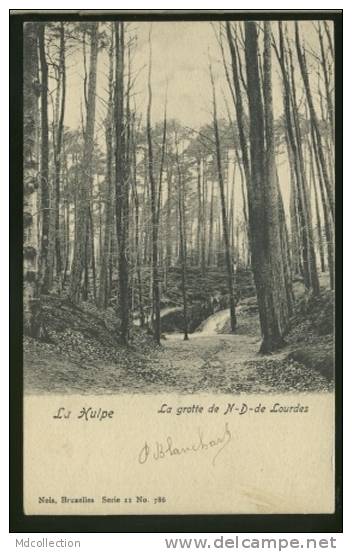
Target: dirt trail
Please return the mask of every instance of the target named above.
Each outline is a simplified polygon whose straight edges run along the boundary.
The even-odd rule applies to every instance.
[[[49,346],[44,350],[41,345],[37,352],[32,347],[27,353],[25,359],[25,384],[27,392],[100,394],[129,393],[229,393],[233,394],[248,393],[275,393],[305,391],[329,391],[331,386],[319,373],[298,363],[288,359],[288,347],[271,355],[258,355],[261,341],[255,316],[249,315],[245,305],[238,309],[238,331],[234,334],[222,334],[216,333],[223,328],[229,316],[229,310],[217,312],[205,321],[199,331],[189,335],[189,340],[184,342],[182,333],[167,334],[160,347],[152,347],[148,352],[140,350],[137,344],[127,348],[118,348],[114,362],[99,355],[89,359],[76,359],[73,354],[68,358],[64,358]]]
[[[247,315],[244,308],[238,306],[236,310],[238,318],[239,330],[236,334],[225,334],[218,333],[226,324],[230,316],[229,309],[219,311],[209,317],[202,325],[199,331],[189,334],[189,341],[184,341],[182,333],[167,334],[162,347],[157,353],[154,363],[172,384],[169,391],[177,389],[182,392],[194,392],[205,391],[227,393],[273,393],[302,390],[307,392],[311,387],[327,390],[326,381],[317,373],[297,363],[293,363],[287,359],[289,351],[287,348],[268,355],[258,354],[262,338],[257,332],[253,317]],[[252,330],[250,336],[246,333],[248,326]]]
[[[201,327],[199,331],[196,335],[200,332],[202,336],[206,335],[210,336],[213,335],[217,335],[221,329],[225,326],[226,321],[230,319],[230,313],[229,309],[226,309],[218,311],[205,320]],[[236,311],[238,312],[239,307]]]
[[[200,330],[189,335],[189,341],[184,341],[183,333],[174,333],[166,334],[166,340],[162,342],[163,347],[157,354],[158,365],[166,367],[179,383],[178,387],[186,387],[189,392],[208,389],[213,391],[217,389],[222,392],[226,390],[230,392],[235,391],[248,391],[252,389],[256,379],[256,361],[262,361],[266,358],[257,354],[260,346],[260,338],[247,335],[229,334],[221,334],[217,333],[224,325],[229,316],[229,310],[225,309],[217,312],[209,317],[203,324]],[[268,390],[266,385],[261,385],[261,392]],[[275,358],[283,358],[283,354],[278,353]],[[253,367],[247,365],[247,361],[253,361]],[[268,358],[273,359],[272,355]]]

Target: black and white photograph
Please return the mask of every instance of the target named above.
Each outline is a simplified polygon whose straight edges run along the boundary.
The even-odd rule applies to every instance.
[[[23,191],[18,184],[18,194],[23,194],[23,397],[24,512],[29,515],[182,514],[333,514],[335,510],[335,385],[342,367],[335,363],[335,290],[339,282],[335,256],[336,29],[337,13],[281,16],[228,12],[222,17],[174,16],[117,12],[71,16],[50,9],[43,18],[32,13],[23,22]]]
[[[25,392],[31,393],[143,393],[174,392],[255,393],[332,392],[334,376],[334,58],[333,27],[330,21],[230,22],[26,22],[24,30],[24,313]]]

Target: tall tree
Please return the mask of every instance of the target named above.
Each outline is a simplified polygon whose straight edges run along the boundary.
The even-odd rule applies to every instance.
[[[233,266],[233,260],[231,257],[228,223],[228,219],[226,209],[226,204],[224,186],[223,172],[221,156],[221,149],[217,116],[217,108],[215,88],[214,80],[211,65],[210,67],[210,75],[212,88],[213,114],[213,121],[216,150],[216,156],[221,204],[223,237],[225,246],[225,252],[227,272],[228,289],[230,306],[230,311],[231,331],[235,332],[237,324],[235,308],[234,279]]]
[[[38,26],[39,49],[41,80],[41,107],[40,111],[41,115],[40,155],[41,168],[40,173],[40,178],[41,186],[40,190],[41,204],[41,236],[40,259],[40,287],[42,293],[48,293],[50,288],[50,274],[48,258],[49,235],[50,223],[50,198],[49,175],[49,140],[48,117],[48,66],[46,57],[45,42],[45,24],[41,22]]]
[[[74,247],[74,252],[72,265],[69,295],[72,302],[78,303],[81,296],[81,283],[83,270],[86,263],[87,255],[87,248],[86,248],[88,232],[90,193],[92,185],[92,164],[94,145],[95,111],[96,105],[96,85],[97,69],[98,47],[98,23],[95,22],[90,24],[90,60],[88,90],[86,122],[84,136],[84,143],[82,164],[80,174],[78,197],[75,218],[76,237]]]
[[[324,80],[327,111],[330,129],[331,145],[333,146],[335,142],[335,135],[334,112],[333,101],[332,97],[329,71],[326,50],[324,44],[323,34],[322,27],[322,23],[320,20],[318,23],[318,33],[320,49],[321,66],[322,66]],[[328,22],[324,22],[327,26],[328,26]],[[326,35],[329,36],[329,31]]]
[[[106,165],[104,223],[104,232],[103,247],[101,253],[100,271],[99,278],[98,303],[99,308],[103,309],[107,307],[109,292],[109,263],[111,251],[112,232],[113,220],[113,131],[114,127],[113,122],[113,116],[114,110],[113,103],[114,99],[113,92],[114,62],[114,29],[112,25],[109,54],[109,91],[108,110],[105,123],[106,151]]]
[[[171,194],[172,186],[172,181],[173,177],[172,166],[169,160],[166,167],[167,190],[166,213],[166,223],[165,234],[166,248],[165,271],[165,289],[168,284],[168,279],[169,269],[171,265],[172,255],[172,249],[171,226],[171,216],[172,192]]]
[[[114,108],[115,130],[115,182],[116,228],[116,232],[118,244],[118,269],[119,291],[119,309],[121,322],[120,337],[123,344],[127,345],[129,341],[130,328],[129,325],[130,308],[129,263],[129,168],[126,163],[127,158],[125,103],[125,85],[124,81],[125,77],[124,73],[125,69],[125,33],[124,22],[115,22],[115,50],[116,54],[115,87],[115,104]]]
[[[23,172],[23,225],[24,229],[23,256],[23,317],[24,333],[33,337],[40,337],[42,327],[40,319],[40,302],[38,282],[38,235],[37,226],[38,222],[37,209],[38,174],[39,170],[37,152],[37,140],[39,125],[39,114],[38,103],[40,92],[40,85],[38,81],[37,28],[35,23],[27,22],[24,29],[23,65],[24,70],[23,91],[23,131],[24,139]]]
[[[154,329],[154,336],[156,343],[160,345],[160,292],[159,285],[158,262],[158,198],[154,173],[153,148],[152,142],[151,123],[152,93],[151,81],[152,63],[151,30],[149,31],[149,58],[148,81],[148,94],[147,117],[147,132],[148,154],[148,168],[150,189],[151,205],[152,231],[152,279],[153,301]],[[165,116],[164,129],[164,137],[166,130],[166,118]],[[160,188],[162,177],[162,169],[161,167]],[[165,138],[162,143],[165,144]],[[164,153],[164,144],[163,151]]]
[[[309,153],[310,175],[310,181],[313,187],[316,223],[318,248],[320,260],[320,266],[321,272],[325,273],[325,260],[323,238],[319,200],[317,187],[315,170],[312,146],[309,141],[308,146]]]
[[[213,232],[214,224],[214,188],[215,188],[214,184],[214,180],[212,177],[210,182],[211,186],[210,197],[209,218],[208,241],[208,267],[213,263],[214,245],[213,243],[214,239],[214,230]]]
[[[326,191],[320,163],[319,162],[318,147],[317,149],[316,137],[313,131],[311,130],[312,143],[316,165],[318,179],[321,199],[322,199],[322,203],[324,219],[324,226],[327,248],[330,285],[331,289],[335,289],[335,244],[334,227],[326,196]]]
[[[258,36],[256,22],[245,22],[245,52],[250,124],[250,146],[251,176],[248,191],[252,255],[252,263],[257,294],[260,320],[263,339],[260,352],[266,352],[274,350],[283,344],[283,339],[288,327],[288,310],[286,300],[286,291],[282,260],[279,217],[278,188],[274,163],[273,148],[273,126],[271,80],[271,42],[269,22],[265,22],[264,33],[264,60],[263,91],[266,102],[265,111],[263,107],[261,89],[258,85],[261,80],[258,59]]]
[[[181,281],[183,304],[184,334],[184,339],[186,342],[189,338],[188,333],[188,308],[187,285],[187,254],[185,230],[185,211],[184,188],[184,182],[179,155],[179,147],[177,134],[175,131],[175,141],[176,159],[178,179],[178,203],[179,225],[180,247],[180,254],[179,254],[181,266]]]
[[[295,39],[297,55],[302,78],[304,85],[313,129],[317,146],[318,158],[324,183],[326,189],[329,206],[333,220],[335,220],[334,191],[332,184],[329,178],[326,160],[323,149],[322,137],[313,99],[305,55],[301,44],[298,21],[295,21]]]
[[[61,279],[62,265],[61,253],[60,226],[60,215],[61,177],[62,155],[65,110],[66,102],[66,85],[65,36],[65,29],[64,22],[61,22],[59,32],[60,36],[59,55],[59,76],[60,84],[59,89],[61,93],[60,104],[58,112],[58,122],[55,140],[54,156],[55,172],[55,245],[56,267],[56,274],[59,279]]]
[[[272,87],[272,60],[271,29],[270,22],[264,22],[263,81],[263,96],[265,131],[265,171],[266,184],[265,189],[266,213],[268,217],[268,231],[272,257],[271,262],[277,295],[275,299],[277,312],[276,316],[281,319],[283,326],[287,326],[288,318],[292,311],[293,297],[290,264],[288,246],[288,235],[285,215],[278,175],[275,156],[275,136]],[[277,251],[281,252],[281,258],[277,259]]]
[[[296,90],[296,85],[293,58],[290,46],[288,46],[289,62],[288,62],[286,53],[282,22],[279,22],[279,50],[275,47],[276,54],[280,65],[283,82],[283,99],[285,119],[285,128],[287,135],[287,143],[289,162],[293,164],[295,178],[290,183],[295,186],[294,195],[297,200],[297,206],[298,220],[300,229],[302,256],[302,269],[304,281],[306,288],[311,289],[315,295],[319,294],[320,289],[317,271],[313,234],[311,204],[303,153],[303,145]]]
[[[226,23],[226,29],[230,53],[231,59],[235,96],[235,105],[240,144],[242,155],[242,161],[248,190],[250,178],[250,165],[246,130],[247,126],[243,100],[240,75],[240,62],[231,30],[231,26],[229,20]]]
[[[135,231],[134,241],[135,251],[135,257],[137,281],[138,301],[140,320],[140,326],[144,328],[145,322],[143,288],[141,268],[141,256],[140,233],[140,204],[137,180],[137,158],[135,130],[135,124],[133,124],[132,131],[132,164],[133,168],[132,181],[132,189],[134,201],[134,207],[135,219],[134,223]]]

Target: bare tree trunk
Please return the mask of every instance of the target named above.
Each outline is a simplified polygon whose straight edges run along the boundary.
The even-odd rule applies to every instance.
[[[248,212],[248,201],[246,185],[244,171],[242,165],[242,161],[239,152],[238,147],[238,143],[235,132],[233,121],[232,121],[228,104],[225,97],[224,99],[228,117],[229,125],[230,125],[233,138],[233,145],[235,152],[236,159],[240,174],[241,192],[243,209],[242,207],[243,217],[245,225],[245,237],[247,249],[247,257],[250,258],[250,244],[249,235]],[[236,163],[234,160],[233,177],[233,181],[235,177],[235,171]],[[233,249],[234,247],[234,233],[232,228],[232,234]],[[231,200],[232,213],[234,211],[233,200]],[[235,223],[234,218],[232,215],[232,227]],[[233,183],[233,188],[232,192],[234,198],[234,180]],[[236,107],[236,102],[234,98],[234,104]]]
[[[184,340],[186,341],[189,339],[188,334],[188,310],[187,287],[187,256],[185,240],[185,221],[184,216],[185,212],[184,195],[184,184],[181,171],[178,149],[178,144],[177,135],[175,135],[176,149],[176,159],[178,174],[178,196],[179,218],[180,249],[181,273],[181,282],[183,302],[184,332]]]
[[[329,78],[327,62],[323,39],[322,24],[319,20],[318,25],[318,32],[320,48],[321,62],[322,67],[323,71],[325,90],[325,94],[330,130],[331,146],[335,145],[335,134],[334,113],[334,109],[331,94]]]
[[[322,229],[319,201],[314,164],[314,161],[312,149],[312,146],[309,142],[309,159],[311,175],[311,182],[313,186],[314,201],[315,205],[315,209],[317,232],[317,236],[318,246],[320,261],[320,266],[321,272],[325,273],[325,260]]]
[[[282,256],[284,287],[286,291],[286,301],[288,316],[292,316],[294,303],[292,263],[289,237],[284,206],[279,183],[279,179],[276,166],[275,168],[277,185],[278,191],[278,202],[279,214],[280,236]]]
[[[136,149],[134,129],[133,128],[132,141],[133,171],[133,176],[132,180],[133,192],[135,208],[135,237],[134,235],[135,245],[136,265],[137,283],[138,303],[140,318],[140,326],[143,327],[145,326],[145,315],[144,310],[143,289],[141,271],[141,262],[140,241],[139,237],[140,231],[140,210],[138,193],[137,186],[136,161]]]
[[[287,249],[287,232],[285,216],[279,183],[275,157],[275,140],[272,91],[272,64],[271,41],[271,25],[267,20],[264,24],[263,84],[263,97],[266,147],[265,158],[266,171],[265,194],[268,238],[271,257],[270,261],[272,293],[272,303],[274,325],[278,324],[279,331],[282,336],[287,331],[289,315],[291,314],[293,301],[291,275]]]
[[[214,215],[214,181],[212,178],[211,185],[211,192],[210,205],[209,224],[209,228],[208,249],[208,266],[212,266],[211,265],[213,261],[213,237]]]
[[[157,198],[157,216],[158,230],[160,226],[160,215],[162,204],[162,187],[164,171],[165,160],[166,150],[166,145],[167,123],[167,97],[165,97],[164,115],[163,122],[163,133],[162,138],[161,157],[159,173],[159,184]]]
[[[167,287],[168,281],[168,272],[171,265],[172,257],[171,229],[171,199],[172,177],[172,171],[168,165],[167,172],[167,193],[166,216],[166,246],[165,279],[165,287]]]
[[[327,250],[330,284],[331,289],[335,289],[335,250],[334,243],[335,239],[334,232],[334,227],[326,196],[326,191],[318,155],[316,139],[314,132],[311,132],[313,148],[316,164],[319,186],[323,209],[325,234],[327,245]]]
[[[54,165],[55,163],[55,193],[56,197],[55,202],[55,244],[56,266],[56,274],[59,280],[61,279],[62,265],[60,235],[60,208],[61,162],[61,157],[63,137],[66,96],[66,75],[65,52],[65,37],[64,22],[61,22],[60,27],[60,46],[59,77],[61,84],[61,101],[59,118],[58,123],[56,143]]]
[[[124,51],[125,47],[124,28],[124,22],[116,22],[116,60],[115,113],[116,137],[116,153],[115,157],[116,161],[116,197],[115,201],[116,205],[116,231],[118,243],[119,298],[119,308],[121,320],[121,328],[120,335],[122,343],[127,345],[129,341],[129,315],[130,309],[129,286],[129,194],[128,186],[129,180],[129,171],[126,165],[126,142],[124,104]]]
[[[229,237],[230,243],[231,255],[234,261],[235,261],[235,256],[234,237],[235,231],[234,211],[235,189],[235,165],[233,168],[233,172],[231,186],[230,200],[229,213],[229,227],[230,239]]]
[[[101,257],[99,278],[98,301],[98,307],[101,309],[107,309],[109,295],[108,291],[109,269],[109,264],[111,253],[111,246],[113,226],[113,113],[114,109],[113,104],[113,70],[114,34],[112,30],[110,46],[109,85],[109,106],[106,121],[106,130],[105,134],[106,140],[106,162],[107,170],[105,184],[104,205],[105,203],[104,216],[104,233],[103,246],[101,252]]]
[[[309,77],[304,53],[303,53],[300,41],[298,22],[296,20],[295,25],[295,34],[297,55],[304,85],[313,129],[315,135],[318,157],[321,168],[322,177],[326,188],[329,207],[334,222],[335,218],[334,195],[333,187],[328,175],[328,171],[324,154],[321,135],[318,120],[315,109],[311,92]]]
[[[288,311],[286,301],[286,293],[281,251],[280,226],[277,197],[278,193],[273,154],[274,145],[271,87],[270,27],[265,21],[264,39],[265,43],[264,52],[264,95],[266,103],[265,114],[263,109],[261,92],[258,86],[260,79],[258,61],[258,41],[256,24],[252,22],[245,22],[245,48],[250,124],[251,174],[250,185],[248,189],[249,197],[249,216],[251,232],[252,256],[252,263],[257,293],[260,320],[263,337],[261,352],[273,351],[282,345],[288,322]]]
[[[226,21],[226,28],[230,52],[232,65],[236,103],[235,104],[240,143],[242,154],[242,160],[248,189],[250,178],[250,164],[249,159],[247,139],[245,134],[246,124],[245,111],[244,111],[239,71],[239,65],[236,51],[231,32],[230,22]],[[258,74],[258,80],[259,78],[259,72]]]
[[[206,266],[206,225],[205,221],[206,217],[206,188],[205,165],[206,163],[204,157],[202,158],[201,169],[202,173],[201,178],[201,202],[202,206],[201,215],[201,237],[200,235],[201,241],[201,255],[200,259],[201,267],[201,272],[203,276],[205,276]]]
[[[41,167],[41,223],[41,230],[40,267],[40,283],[41,293],[48,293],[50,284],[48,261],[49,231],[50,225],[50,200],[49,177],[49,141],[48,118],[48,66],[46,58],[45,43],[45,23],[38,24],[39,51],[41,75],[41,139],[40,143],[41,149],[40,153]]]
[[[91,260],[92,275],[93,291],[93,296],[95,303],[96,301],[97,296],[96,285],[96,271],[95,254],[94,233],[93,210],[93,201],[89,206],[89,231],[91,251],[90,250]]]
[[[154,338],[157,344],[160,345],[160,292],[159,285],[158,262],[158,200],[154,175],[153,158],[153,152],[151,128],[151,115],[152,99],[151,78],[152,62],[151,35],[149,32],[149,60],[148,85],[147,127],[148,157],[148,164],[151,202],[152,234],[152,284],[153,302],[154,324]],[[166,116],[164,122],[164,137],[166,130]],[[165,145],[165,138],[163,141]]]
[[[65,262],[62,283],[62,288],[63,290],[66,282],[69,265],[70,255],[70,206],[68,185],[67,168],[67,158],[66,154],[64,158],[65,176],[66,185],[65,188]]]
[[[304,283],[307,289],[311,289],[315,295],[319,294],[319,282],[317,273],[315,252],[314,248],[311,211],[310,196],[308,192],[305,166],[303,156],[302,142],[300,125],[298,115],[298,108],[296,94],[296,88],[292,55],[291,49],[289,48],[290,63],[289,68],[287,64],[282,25],[279,21],[279,30],[280,52],[275,48],[282,74],[284,89],[283,101],[287,133],[289,145],[288,154],[292,153],[297,191],[297,203],[302,242],[302,262]]]
[[[37,29],[35,23],[27,22],[24,26],[24,42],[23,55],[24,69],[23,92],[23,135],[24,141],[23,146],[23,226],[24,230],[23,239],[23,319],[24,333],[33,337],[40,337],[42,329],[40,319],[40,301],[38,285],[38,235],[37,231],[38,217],[36,213],[37,207],[38,172],[37,145],[39,122],[37,75],[38,68],[37,49]]]
[[[312,289],[313,294],[318,295],[320,291],[316,262],[316,258],[314,246],[314,241],[312,220],[311,197],[308,188],[305,159],[304,159],[303,144],[299,119],[298,114],[298,102],[296,96],[296,88],[293,62],[291,50],[289,46],[291,82],[291,92],[292,116],[290,120],[292,123],[291,131],[293,140],[291,144],[295,160],[296,168],[296,180],[298,187],[298,202],[301,221],[303,244],[303,266],[305,270],[305,280],[307,289]]]
[[[197,193],[198,209],[197,216],[196,239],[196,262],[198,266],[201,266],[201,243],[202,227],[203,223],[202,216],[203,210],[202,205],[201,182],[201,160],[199,157],[197,160]]]
[[[213,96],[213,121],[216,149],[216,155],[220,193],[222,217],[222,227],[225,246],[225,251],[227,271],[228,289],[229,294],[230,310],[231,331],[235,332],[237,324],[235,308],[234,280],[233,267],[233,262],[230,251],[230,244],[228,230],[228,224],[224,189],[223,174],[221,158],[220,142],[217,118],[217,110],[215,88],[212,71],[210,66],[210,73]]]
[[[82,273],[86,263],[87,250],[86,245],[87,239],[90,193],[92,178],[92,160],[94,145],[95,112],[96,96],[96,74],[98,50],[98,23],[91,23],[91,40],[90,61],[88,91],[88,104],[83,156],[77,201],[77,209],[75,215],[75,228],[81,230],[76,235],[70,285],[69,295],[72,302],[78,303],[81,295],[81,285]]]
[[[295,178],[295,174],[293,156],[291,147],[286,129],[285,134],[286,146],[290,172],[290,224],[292,265],[293,274],[297,276],[300,272],[301,263],[300,262],[300,238],[301,234],[298,221],[297,200],[297,186]]]
[[[161,273],[162,273],[164,262],[165,261],[163,251],[163,242],[165,238],[165,231],[163,231],[163,228],[161,212],[163,204],[163,182],[165,166],[165,160],[167,156],[167,140],[166,142],[167,134],[167,92],[166,90],[164,109],[163,130],[161,152],[161,158],[159,172],[159,184],[157,202],[157,215],[158,237],[158,243],[159,241],[158,250],[159,248],[158,255]],[[160,284],[160,275],[159,277],[159,286]],[[166,272],[167,270],[166,266],[165,268]]]
[[[85,235],[84,254],[84,262],[83,273],[84,277],[83,280],[82,297],[83,301],[88,301],[89,277],[89,222],[87,217],[84,235]],[[88,217],[88,212],[87,215]]]

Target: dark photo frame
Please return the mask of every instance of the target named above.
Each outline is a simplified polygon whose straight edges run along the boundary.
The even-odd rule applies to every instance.
[[[280,10],[246,11],[158,10],[112,11],[65,11],[48,10],[44,12],[12,10],[10,14],[10,227],[10,457],[10,533],[32,532],[73,533],[106,532],[156,533],[173,532],[217,532],[221,533],[268,532],[342,532],[342,526],[342,199],[342,47],[343,17],[341,11]],[[23,503],[23,345],[23,203],[23,26],[25,22],[88,21],[245,21],[249,20],[266,21],[325,20],[333,20],[335,43],[335,154],[336,207],[337,213],[335,227],[336,244],[335,341],[335,512],[330,514],[271,514],[159,515],[25,515]]]

